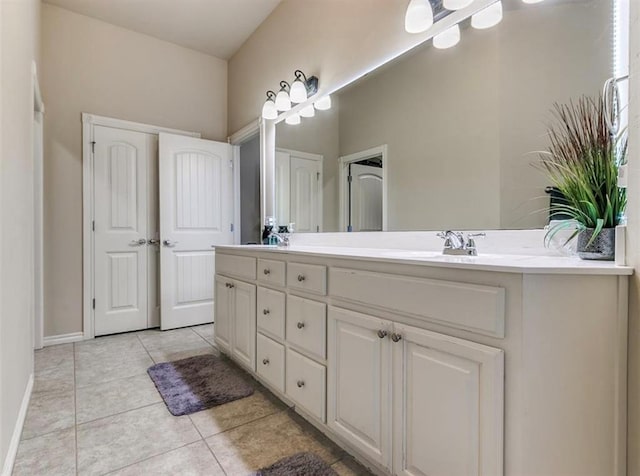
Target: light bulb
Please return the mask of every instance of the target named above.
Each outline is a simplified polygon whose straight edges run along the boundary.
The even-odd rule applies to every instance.
[[[452,47],[459,43],[460,39],[460,29],[457,23],[443,32],[437,35],[433,39],[433,47],[440,49],[444,49]]]
[[[290,125],[297,125],[301,123],[301,119],[299,115],[294,113],[294,114],[289,115],[285,120],[286,123]]]
[[[299,115],[306,118],[314,117],[315,113],[315,109],[312,103],[309,105],[301,109]]]
[[[315,102],[314,105],[315,109],[320,110],[326,110],[330,109],[332,104],[331,101],[331,96],[327,95]]]
[[[291,102],[296,103],[301,103],[307,101],[307,93],[306,86],[302,80],[298,79],[292,83],[290,91],[290,98]]]
[[[291,101],[288,94],[285,90],[280,90],[276,96],[275,105],[278,111],[287,111],[291,109]]]
[[[272,120],[277,118],[278,114],[277,108],[273,100],[269,99],[264,103],[262,110],[262,116],[264,119],[268,119]]]
[[[420,33],[425,31],[433,25],[433,11],[429,0],[411,0],[407,8],[405,16],[405,30],[409,33]]]
[[[490,5],[472,16],[471,21],[471,27],[478,29],[485,29],[490,28],[498,24],[502,19],[503,14],[502,3],[503,2],[499,1]]]
[[[472,3],[473,3],[473,0],[443,0],[443,7],[448,10],[457,10],[462,9],[468,6]]]

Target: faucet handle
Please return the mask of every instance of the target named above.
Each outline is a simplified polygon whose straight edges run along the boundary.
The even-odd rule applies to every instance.
[[[476,246],[475,242],[475,238],[480,237],[486,237],[486,233],[482,232],[478,232],[480,233],[471,233],[467,234],[467,248],[475,248]]]

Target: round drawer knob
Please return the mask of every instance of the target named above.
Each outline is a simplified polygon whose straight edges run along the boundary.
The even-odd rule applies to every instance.
[[[402,338],[402,336],[400,334],[392,333],[390,337],[393,342],[397,342],[401,340]]]
[[[270,360],[266,358],[262,360],[263,365],[267,365],[271,362],[268,361]]]
[[[297,276],[297,280],[300,282],[302,282],[306,280],[305,276],[300,274],[300,275]]]
[[[268,315],[270,314],[270,310],[268,309],[263,309],[263,315]]]
[[[383,329],[377,331],[377,333],[378,337],[382,339],[386,337],[388,334],[386,330],[381,330]]]
[[[297,328],[300,329],[304,328],[305,326],[304,322],[298,322],[297,324]]]
[[[263,271],[264,275],[269,275],[270,273],[270,269],[266,268]]]
[[[300,388],[304,387],[305,386],[305,382],[301,380],[298,380],[297,382],[297,386]]]

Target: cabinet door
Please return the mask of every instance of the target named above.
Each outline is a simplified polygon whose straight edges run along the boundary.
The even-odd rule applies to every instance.
[[[228,286],[231,284],[231,280],[218,275],[215,276],[215,304],[214,327],[214,338],[217,345],[221,348],[229,351],[231,347],[231,316],[233,311],[232,306],[232,289]]]
[[[233,312],[232,353],[239,363],[244,365],[251,370],[255,371],[256,320],[256,286],[233,280]]]
[[[387,333],[388,322],[377,318],[331,306],[329,310],[328,335],[328,426],[374,461],[388,468],[391,464],[391,423],[390,386],[391,348]]]
[[[394,473],[399,475],[460,476],[491,476],[503,474],[503,354],[502,350],[407,326],[395,325],[396,342],[392,342],[393,353],[394,457]]]

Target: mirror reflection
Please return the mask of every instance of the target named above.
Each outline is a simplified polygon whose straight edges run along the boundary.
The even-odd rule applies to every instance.
[[[612,26],[610,2],[601,0],[550,0],[532,5],[505,0],[503,22],[488,30],[473,29],[468,19],[460,24],[460,43],[447,49],[436,49],[430,40],[333,94],[332,107],[294,125],[281,122],[276,126],[276,220],[278,224],[296,223],[296,232],[342,231],[469,229],[513,229],[540,228],[547,224],[550,196],[544,191],[550,183],[535,166],[538,152],[547,148],[546,129],[553,103],[574,100],[584,94],[596,97],[606,79],[612,75]]]

